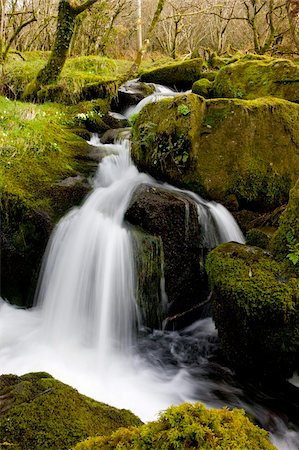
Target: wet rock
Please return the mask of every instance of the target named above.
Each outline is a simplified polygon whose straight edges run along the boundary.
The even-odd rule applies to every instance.
[[[112,129],[120,128],[124,128],[130,126],[129,122],[127,118],[121,114],[116,112],[109,111],[108,114],[103,117],[104,122]]]
[[[155,187],[142,185],[135,191],[130,205],[124,218],[132,224],[140,228],[145,232],[160,237],[162,242],[164,261],[165,288],[168,299],[168,310],[165,316],[181,313],[193,307],[204,299],[206,295],[205,277],[200,268],[201,246],[200,228],[198,222],[197,208],[194,202],[184,194],[176,192],[171,192],[162,187]],[[196,319],[195,313],[192,320]]]
[[[131,128],[127,127],[128,128],[123,128],[113,129],[107,130],[101,137],[101,142],[104,144],[111,144],[115,142],[117,140],[125,139],[129,139],[131,134]]]
[[[154,92],[154,88],[155,89],[153,85],[143,83],[137,80],[131,80],[122,85],[118,90],[117,96],[112,99],[111,106],[114,111],[120,111],[124,112],[129,106],[135,105],[143,99]]]

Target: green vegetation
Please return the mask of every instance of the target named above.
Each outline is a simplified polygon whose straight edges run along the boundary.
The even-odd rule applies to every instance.
[[[290,193],[290,197],[289,202],[285,211],[281,216],[278,229],[271,242],[271,248],[276,258],[282,261],[289,260],[295,268],[299,274],[298,260],[299,226],[299,179]]]
[[[242,410],[236,410],[230,411],[226,409],[216,410],[207,410],[201,403],[190,404],[186,403],[179,406],[174,406],[169,408],[161,414],[158,420],[141,426],[127,429],[122,428],[113,433],[110,437],[104,437],[92,438],[76,445],[74,450],[116,450],[120,449],[151,450],[185,450],[189,449],[214,450],[218,449],[259,450],[274,450],[274,446],[267,440],[267,433],[251,423]]]
[[[204,98],[208,98],[211,97],[213,86],[213,82],[206,78],[202,78],[193,83],[192,88],[192,92],[198,95],[200,95],[204,97]]]
[[[128,70],[130,66],[130,62],[125,60],[113,60],[105,57],[93,56],[83,56],[79,57],[68,58],[60,76],[56,84],[45,86],[39,94],[39,101],[56,101],[69,104],[75,104],[79,101],[86,99],[90,99],[93,90],[97,96],[100,90],[103,96],[115,95],[115,81]],[[48,52],[28,52],[23,53],[24,61],[13,55],[11,55],[5,67],[5,74],[2,81],[2,92],[12,98],[20,98],[29,94],[28,85],[32,84],[39,70],[43,67],[48,56]]]
[[[267,249],[269,247],[270,239],[270,235],[266,230],[257,228],[254,228],[249,230],[246,234],[246,244],[251,246],[255,246],[259,247],[263,249]]]
[[[52,449],[67,450],[78,442],[90,436],[109,434],[121,426],[140,425],[141,421],[128,410],[120,410],[102,403],[98,402],[80,394],[74,389],[56,380],[46,373],[31,373],[19,377],[15,375],[1,375],[0,380],[0,392],[2,404],[0,415],[0,448],[5,444],[21,450],[41,450]]]
[[[299,146],[299,105],[281,99],[267,98],[252,100],[226,99],[216,99],[206,100],[194,94],[188,94],[150,104],[141,111],[133,129],[132,157],[140,169],[150,173],[158,178],[195,191],[225,204],[233,194],[241,208],[252,208],[262,210],[268,210],[279,206],[287,201],[290,188],[296,182],[299,172],[298,150]],[[178,112],[183,111],[191,111],[184,115]]]
[[[214,317],[219,334],[222,349],[228,361],[239,370],[249,376],[259,378],[271,374],[272,378],[290,376],[294,370],[298,368],[299,334],[299,281],[294,272],[288,268],[286,261],[282,262],[275,261],[269,253],[255,247],[248,247],[233,243],[220,245],[208,255],[206,266],[210,283],[213,289]]]
[[[70,125],[74,126],[74,121],[71,112],[61,105],[51,104],[37,105],[12,101],[0,96],[0,122],[1,126],[0,133],[1,177],[0,183],[4,197],[8,195],[17,197],[26,205],[38,207],[42,206],[49,210],[49,190],[55,182],[69,176],[77,174],[78,164],[75,157],[86,154],[88,146],[83,139],[71,132]]]
[[[144,82],[148,82],[159,83],[170,86],[174,86],[174,85],[178,88],[191,86],[195,81],[199,79],[201,75],[202,65],[202,58],[196,58],[194,59],[188,60],[181,62],[170,64],[150,70],[141,72],[140,76],[140,80]]]
[[[214,97],[235,97],[245,99],[252,99],[260,97],[271,96],[279,97],[294,102],[299,102],[299,67],[290,60],[277,59],[264,57],[259,60],[255,57],[254,59],[242,58],[222,68],[218,73],[215,79],[214,86]]]

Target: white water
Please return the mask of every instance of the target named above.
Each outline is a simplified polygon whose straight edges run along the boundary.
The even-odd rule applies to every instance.
[[[136,350],[134,329],[138,326],[139,316],[134,297],[135,280],[133,270],[133,254],[130,234],[123,223],[123,217],[134,189],[141,183],[155,183],[149,176],[139,173],[130,161],[127,142],[112,149],[118,149],[119,154],[106,157],[101,164],[94,182],[94,189],[81,208],[72,210],[58,225],[49,243],[43,274],[37,294],[36,306],[30,310],[20,310],[0,300],[0,366],[3,373],[21,374],[34,371],[46,371],[62,381],[75,387],[82,393],[96,399],[118,407],[130,409],[145,421],[154,419],[157,413],[170,405],[187,401],[202,400],[211,407],[222,404],[212,392],[220,389],[219,383],[198,377],[194,378],[183,361],[183,355],[175,355],[179,363],[176,369],[165,366],[162,359],[157,360],[155,365],[150,364]],[[233,220],[219,205],[208,204],[194,196],[199,205],[205,204],[206,208],[199,207],[199,211],[208,211],[218,227],[219,241],[235,239],[242,241],[242,234],[236,235],[237,229]],[[200,336],[210,337],[216,334],[211,318],[194,324],[192,331],[196,339]],[[238,392],[223,383],[222,390],[228,390],[235,398]],[[177,334],[169,335],[169,339],[177,338]],[[200,373],[206,375],[205,369],[198,369]],[[292,448],[283,445],[278,448]],[[237,400],[238,407],[243,405]],[[224,236],[223,227],[227,229]]]

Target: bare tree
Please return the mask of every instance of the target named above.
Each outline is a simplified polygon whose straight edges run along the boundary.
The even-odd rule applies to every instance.
[[[9,3],[5,0],[0,0],[0,64],[3,65],[12,46],[16,41],[23,29],[27,27],[32,23],[36,21],[36,17],[33,2],[30,4],[31,8],[27,10],[25,2],[21,3],[16,0]]]
[[[299,0],[287,0],[287,1],[286,5],[288,18],[292,37],[297,49],[298,52],[299,50]]]

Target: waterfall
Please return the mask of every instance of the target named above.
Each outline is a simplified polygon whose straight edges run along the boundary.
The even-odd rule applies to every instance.
[[[0,365],[3,373],[21,374],[34,371],[47,371],[56,378],[77,388],[80,392],[93,398],[118,407],[130,409],[145,421],[155,419],[157,413],[172,404],[178,404],[184,401],[202,401],[213,407],[223,406],[246,407],[247,403],[242,399],[241,390],[214,376],[216,372],[215,364],[210,364],[207,355],[215,347],[216,331],[211,318],[199,321],[180,333],[156,331],[137,340],[135,332],[142,322],[135,296],[136,282],[134,270],[134,239],[123,219],[133,193],[139,184],[159,185],[150,176],[138,172],[130,158],[128,141],[114,145],[103,146],[114,153],[103,158],[93,182],[93,190],[80,208],[73,209],[58,224],[49,242],[36,295],[35,306],[30,310],[19,309],[0,299]],[[197,203],[199,220],[205,232],[205,245],[210,248],[221,242],[232,240],[243,242],[243,236],[231,215],[220,205],[206,201],[186,190],[182,193]],[[250,399],[250,407],[262,422],[262,416],[268,417],[268,412],[260,406],[254,408]],[[178,193],[178,189],[165,184],[165,188]],[[227,370],[217,366],[218,372],[227,374]],[[186,226],[189,219],[189,211],[186,205]],[[95,137],[91,143],[101,145]],[[165,288],[161,280],[161,289]]]

